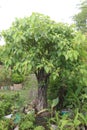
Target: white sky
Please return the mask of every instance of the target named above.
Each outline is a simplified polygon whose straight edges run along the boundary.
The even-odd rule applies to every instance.
[[[63,22],[71,24],[72,22],[72,16],[77,13],[77,4],[81,3],[80,2],[80,0],[0,0],[0,30],[6,29],[10,27],[12,22],[13,20],[14,22],[15,17],[19,17],[30,16],[32,12],[39,12],[49,16],[56,21],[61,22]],[[1,41],[0,43],[1,45]]]

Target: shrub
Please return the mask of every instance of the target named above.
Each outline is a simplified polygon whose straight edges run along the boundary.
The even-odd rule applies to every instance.
[[[54,81],[51,77],[49,81],[48,94],[48,98],[49,102],[52,102],[52,100],[58,97],[59,99],[58,110],[61,109],[69,109],[67,108],[71,109],[80,108],[81,110],[84,109],[83,107],[84,105],[85,109],[87,109],[87,85],[85,85],[86,79],[87,74],[84,74],[85,76],[81,78],[81,74],[78,70],[77,72],[78,68],[75,72],[75,70],[71,71],[71,72],[67,70],[67,71],[62,72],[63,74]],[[60,107],[60,103],[61,105],[63,107]],[[84,70],[83,72],[85,73]]]
[[[60,112],[56,112],[55,116],[49,119],[49,123],[48,121],[49,127],[50,129],[54,129],[51,127],[54,127],[58,130],[80,130],[81,128],[86,129],[87,129],[87,115],[84,115],[84,113],[80,113],[79,110],[80,109],[75,109],[73,112],[69,112],[62,115],[61,114]]]
[[[14,126],[14,124],[12,120],[8,119],[2,119],[4,120],[0,120],[0,130],[13,130]]]
[[[1,118],[6,115],[11,114],[9,113],[13,112],[12,108],[14,107],[15,109],[15,107],[19,101],[18,102],[18,98],[20,101],[20,95],[17,93],[11,95],[5,94],[0,94],[0,118]]]
[[[23,82],[24,80],[23,76],[19,74],[15,73],[13,74],[12,75],[12,82],[18,84]]]
[[[42,126],[38,126],[33,129],[35,130],[44,130],[46,129]]]
[[[28,129],[33,130],[34,126],[33,122],[27,120],[27,121],[22,122],[20,125],[20,126],[19,130],[30,130]]]
[[[27,115],[24,115],[19,125],[19,130],[30,130],[28,129],[33,130],[34,129],[35,119],[35,117],[33,113],[31,113]]]

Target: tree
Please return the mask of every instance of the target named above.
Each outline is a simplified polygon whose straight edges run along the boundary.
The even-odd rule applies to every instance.
[[[51,20],[48,16],[44,16],[43,14],[35,13],[34,13],[29,17],[28,17],[21,19],[16,19],[15,21],[10,28],[2,33],[3,37],[4,37],[7,44],[6,43],[6,48],[5,52],[6,52],[9,58],[9,60],[4,62],[7,64],[5,65],[12,66],[12,69],[16,70],[20,73],[32,72],[36,75],[38,82],[38,102],[37,106],[38,110],[40,110],[47,107],[47,95],[48,81],[50,76],[52,76],[55,80],[57,76],[61,76],[63,69],[68,69],[72,71],[72,70],[77,64],[79,57],[81,58],[82,54],[80,53],[79,46],[85,51],[85,50],[83,46],[84,40],[84,36],[79,36],[77,32],[75,32],[73,28],[67,25],[61,23],[57,23]],[[83,39],[80,42],[79,38]]]
[[[77,30],[79,30],[83,32],[84,33],[86,33],[87,31],[87,1],[85,0],[83,0],[85,1],[81,3],[80,6],[80,12],[73,17],[76,24]]]
[[[0,46],[0,65],[4,64],[2,62],[3,59],[2,56],[3,46]]]

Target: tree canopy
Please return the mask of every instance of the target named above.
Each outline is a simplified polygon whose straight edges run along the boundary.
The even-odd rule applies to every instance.
[[[58,70],[59,71],[60,66],[63,66],[62,62],[66,63],[66,60],[70,61],[69,64],[72,61],[77,60],[78,55],[79,55],[78,51],[74,47],[73,43],[76,36],[76,34],[74,30],[70,27],[61,23],[57,23],[53,21],[51,21],[49,17],[41,14],[35,13],[34,12],[31,16],[23,19],[16,19],[15,21],[9,29],[3,32],[3,36],[4,36],[6,42],[9,49],[7,49],[8,51],[9,59],[8,62],[12,62],[7,64],[14,64],[14,67],[17,63],[17,67],[21,62],[21,66],[29,66],[28,67],[29,70],[33,70],[33,72],[37,72],[39,69],[44,68],[44,71],[45,69],[46,73],[50,73],[54,72]],[[23,67],[24,70],[25,67]]]
[[[83,33],[87,32],[87,1],[85,0],[82,2],[81,1],[80,8],[80,12],[78,13],[74,16],[74,20],[76,24],[77,29],[82,31]]]

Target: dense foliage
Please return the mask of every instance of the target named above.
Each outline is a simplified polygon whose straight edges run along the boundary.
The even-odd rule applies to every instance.
[[[69,86],[73,88],[73,92],[77,87],[82,87],[87,85],[86,74],[87,74],[86,67],[87,69],[86,62],[86,46],[87,48],[85,36],[75,31],[75,29],[70,26],[61,23],[57,23],[54,21],[50,20],[50,18],[41,14],[37,13],[33,13],[30,17],[26,17],[22,19],[16,19],[8,30],[3,31],[2,34],[4,36],[6,43],[4,54],[5,54],[9,57],[5,60],[5,64],[13,70],[15,71],[13,72],[17,72],[20,74],[24,74],[31,72],[35,73],[38,81],[38,110],[40,110],[46,107],[47,107],[47,90],[49,77],[51,76],[51,78],[55,80],[58,76],[58,84],[60,88],[61,86],[61,93],[63,96],[63,88],[68,90]]]
[[[0,89],[2,85],[3,86],[6,86],[11,85],[11,70],[9,69],[7,70],[4,66],[0,65]]]
[[[2,117],[12,113],[14,110],[14,108],[15,110],[17,106],[18,107],[20,101],[20,97],[19,93],[16,93],[12,95],[4,94],[0,94],[0,119],[4,118]]]
[[[79,10],[80,10],[79,13],[75,14],[74,19],[74,20],[76,24],[77,29],[83,31],[81,32],[86,33],[87,31],[87,1],[85,0],[82,2],[81,2]]]

